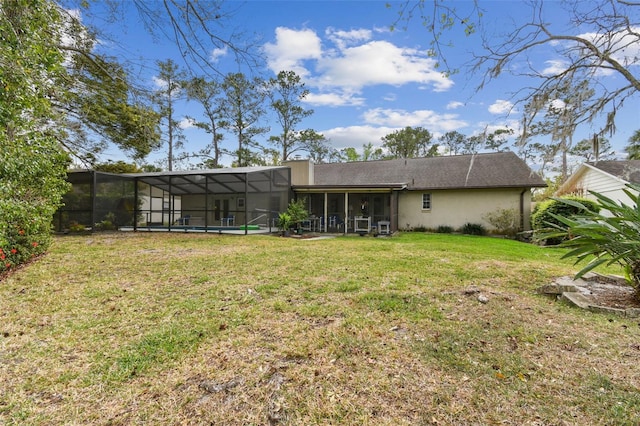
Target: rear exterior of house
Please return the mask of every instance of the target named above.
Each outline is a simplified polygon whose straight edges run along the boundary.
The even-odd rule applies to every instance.
[[[233,228],[246,231],[255,227],[269,231],[277,226],[278,213],[285,211],[292,197],[305,198],[310,217],[304,224],[305,229],[321,232],[392,232],[398,230],[423,228],[435,230],[442,226],[458,229],[468,223],[482,225],[491,231],[492,226],[485,216],[499,210],[511,210],[517,218],[516,229],[526,230],[530,229],[531,188],[546,186],[543,180],[512,152],[499,153],[324,164],[314,164],[308,160],[293,160],[279,166],[145,173],[116,175],[91,171],[69,173],[72,188],[65,198],[65,205],[59,210],[54,222],[57,231],[65,231],[75,224],[82,224],[89,228],[109,222],[119,229],[128,228],[135,230],[191,230],[219,232]]]
[[[531,198],[531,188],[547,186],[543,180],[512,152],[358,162],[320,164],[312,165],[306,159],[287,163],[292,169],[292,182],[294,191],[298,197],[309,197],[311,210],[314,214],[325,217],[335,217],[348,228],[356,217],[370,216],[373,226],[380,221],[389,222],[392,230],[421,228],[434,229],[444,225],[458,230],[467,223],[480,224],[489,229],[493,228],[486,218],[487,214],[507,209],[515,212],[520,222],[515,226],[521,230],[530,230]]]

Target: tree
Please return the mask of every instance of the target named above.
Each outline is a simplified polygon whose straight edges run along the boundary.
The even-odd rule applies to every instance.
[[[119,174],[128,173],[138,173],[143,170],[135,164],[127,163],[121,160],[115,162],[109,161],[105,163],[98,164],[94,164],[93,169],[96,171]]]
[[[61,111],[54,106],[53,97],[64,98],[64,85],[60,84],[66,77],[59,30],[62,20],[61,10],[54,4],[45,0],[14,0],[0,3],[0,47],[2,54],[0,61],[0,155],[0,275],[44,252],[50,246],[52,218],[68,188],[65,178],[69,157],[63,150],[59,142],[64,138],[62,127],[54,125],[65,119]]]
[[[498,129],[491,133],[487,135],[485,143],[485,148],[491,151],[498,152],[509,151],[509,148],[506,146],[508,142],[508,137],[514,135],[514,130],[509,128],[502,129]]]
[[[54,106],[64,112],[64,121],[59,124],[66,129],[66,137],[59,141],[69,153],[84,162],[93,163],[105,147],[110,144],[115,146],[132,155],[133,159],[142,159],[157,147],[160,136],[158,128],[159,118],[152,108],[137,100],[128,76],[123,67],[113,59],[92,53],[94,40],[91,40],[67,55],[67,72],[62,81],[65,97],[53,97]]]
[[[363,161],[368,161],[379,160],[385,157],[382,148],[374,148],[373,144],[370,142],[363,145],[363,152],[362,157]]]
[[[628,143],[624,150],[628,154],[627,158],[630,160],[636,160],[640,159],[640,130],[636,130],[633,135],[629,138]]]
[[[466,136],[456,131],[450,131],[440,136],[439,140],[441,144],[445,146],[449,155],[456,155],[462,152],[466,138]]]
[[[430,55],[438,60],[436,67],[443,70],[444,75],[457,73],[458,69],[450,66],[447,59],[448,55],[445,51],[446,47],[451,47],[452,43],[444,38],[446,33],[460,27],[466,36],[470,36],[476,32],[483,14],[478,5],[478,1],[469,2],[470,9],[462,12],[443,0],[421,0],[415,1],[408,0],[397,3],[397,17],[391,26],[391,31],[400,28],[406,31],[410,22],[415,19],[419,19],[421,24],[429,33]],[[386,7],[393,7],[388,3]]]
[[[361,157],[360,156],[357,152],[355,148],[351,147],[346,147],[348,148],[343,148],[340,152],[342,160],[343,158],[346,162],[350,162],[361,161]]]
[[[300,131],[300,139],[302,144],[309,155],[309,157],[314,163],[318,164],[336,160],[341,155],[336,150],[329,145],[326,137],[322,134],[310,129]]]
[[[475,154],[484,146],[486,139],[486,135],[483,133],[481,133],[468,137],[464,140],[461,152],[463,154]]]
[[[612,148],[610,142],[605,138],[598,138],[595,134],[593,138],[597,138],[597,143],[594,143],[594,139],[583,139],[576,144],[569,152],[570,155],[577,157],[584,161],[588,162],[598,160],[607,160],[615,158],[615,153]]]
[[[235,163],[239,168],[250,164],[249,158],[253,148],[257,148],[258,144],[254,141],[254,137],[267,132],[268,128],[257,126],[265,113],[263,103],[265,98],[262,81],[257,78],[250,80],[242,73],[230,73],[225,76],[222,87],[226,95],[223,104],[223,110],[225,117],[229,124],[229,129],[237,136],[238,148],[236,152],[237,159]]]
[[[530,21],[517,26],[503,38],[484,37],[484,53],[477,56],[473,70],[483,73],[484,77],[479,89],[507,71],[526,78],[528,84],[533,84],[532,88],[521,92],[520,102],[534,104],[539,112],[549,106],[544,101],[548,94],[561,90],[584,88],[585,82],[596,81],[600,83],[593,88],[593,96],[584,96],[580,107],[571,107],[567,114],[558,113],[555,118],[555,135],[571,135],[576,127],[583,123],[599,121],[599,135],[615,131],[615,115],[628,98],[636,95],[640,89],[640,80],[634,72],[639,58],[630,56],[640,42],[638,2],[601,0],[594,2],[566,2],[566,18],[573,25],[552,27],[545,21],[545,4],[541,1],[531,1],[532,17]],[[554,53],[562,59],[558,62],[561,66],[554,69],[530,63],[529,57],[542,50]],[[554,28],[567,28],[568,33],[555,33]],[[516,62],[525,61],[525,66]],[[612,74],[617,78],[606,78]]]
[[[403,158],[430,157],[438,155],[437,150],[439,145],[435,144],[431,145],[432,134],[429,131],[421,127],[405,127],[404,129],[395,131],[381,138],[383,142],[383,146],[389,153],[389,158]]]
[[[588,81],[581,81],[575,86],[566,86],[570,81],[563,81],[561,86],[552,86],[534,96],[532,100],[525,105],[523,139],[532,136],[551,135],[551,144],[555,144],[555,153],[561,153],[561,165],[560,170],[562,181],[566,180],[568,173],[568,155],[573,146],[573,135],[578,124],[576,120],[584,106],[594,94]],[[540,118],[540,113],[544,115]]]
[[[168,171],[173,171],[174,153],[174,148],[178,148],[182,147],[184,139],[179,122],[175,118],[175,103],[181,96],[186,75],[173,60],[159,61],[156,63],[159,69],[157,78],[162,86],[154,92],[153,98],[158,108],[160,117],[163,119],[166,134]]]
[[[208,168],[217,168],[221,167],[220,160],[222,154],[222,150],[220,144],[224,136],[220,131],[228,126],[228,122],[224,121],[224,116],[222,100],[219,96],[222,92],[222,85],[218,82],[214,80],[208,81],[201,77],[196,77],[186,83],[186,91],[188,99],[197,101],[204,109],[204,116],[206,121],[198,121],[191,117],[186,118],[193,120],[195,126],[203,130],[212,136],[209,144],[197,153],[192,155],[198,157],[205,158],[204,165]]]
[[[304,149],[297,127],[303,119],[313,114],[313,110],[306,110],[301,105],[302,100],[307,96],[309,92],[306,88],[300,77],[293,71],[280,71],[276,78],[269,79],[266,83],[267,93],[270,99],[270,106],[276,114],[276,119],[280,125],[281,131],[280,135],[270,137],[269,141],[273,144],[281,149],[281,157],[282,161],[288,160],[290,155],[299,150]]]

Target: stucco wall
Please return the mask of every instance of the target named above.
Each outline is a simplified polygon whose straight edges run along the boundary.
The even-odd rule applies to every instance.
[[[486,215],[499,209],[514,209],[520,213],[521,194],[524,189],[516,188],[514,189],[473,190],[419,191],[402,192],[399,196],[399,216],[398,225],[400,229],[420,227],[425,227],[429,229],[436,229],[440,226],[450,226],[457,230],[467,223],[481,224],[488,230],[493,230],[491,224],[484,219]],[[530,190],[526,190],[522,199],[524,210],[524,230],[530,229],[530,217],[531,195]],[[431,210],[422,210],[422,193],[431,193]]]

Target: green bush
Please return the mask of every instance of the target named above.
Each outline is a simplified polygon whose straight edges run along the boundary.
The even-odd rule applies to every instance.
[[[562,224],[556,217],[570,217],[583,211],[583,206],[592,211],[598,212],[600,208],[596,202],[583,197],[573,196],[567,196],[554,199],[550,199],[540,203],[536,207],[533,212],[531,218],[532,229],[537,240],[542,241],[549,245],[556,245],[563,241],[563,237],[550,237],[543,240],[536,235],[543,233],[547,233],[556,226]],[[565,201],[575,201],[569,204]]]
[[[440,225],[436,230],[437,233],[443,233],[447,234],[455,232],[454,231],[453,227],[446,225]]]
[[[473,235],[486,235],[486,230],[483,225],[479,224],[467,223],[461,228],[460,232],[464,234]]]
[[[52,94],[58,93],[57,80],[64,72],[62,53],[53,46],[57,41],[41,38],[57,17],[58,7],[49,2],[4,2],[1,7],[3,11],[0,21],[0,47],[4,59],[0,63],[0,73],[3,88],[0,92],[0,275],[46,251],[51,241],[51,227],[53,215],[59,206],[61,198],[68,188],[65,178],[69,156],[60,148],[59,141],[64,139],[64,130],[52,126],[57,114],[51,103]]]

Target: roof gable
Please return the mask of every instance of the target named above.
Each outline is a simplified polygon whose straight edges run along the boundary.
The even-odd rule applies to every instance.
[[[497,153],[386,160],[375,161],[319,164],[314,166],[314,184],[319,186],[370,185],[378,185],[383,186],[403,184],[409,189],[452,189],[471,188],[542,187],[546,186],[545,182],[536,174],[516,155],[511,152]]]
[[[628,183],[633,183],[640,184],[640,160],[609,160],[605,161],[600,161],[587,164],[591,166],[591,167],[597,169]]]

